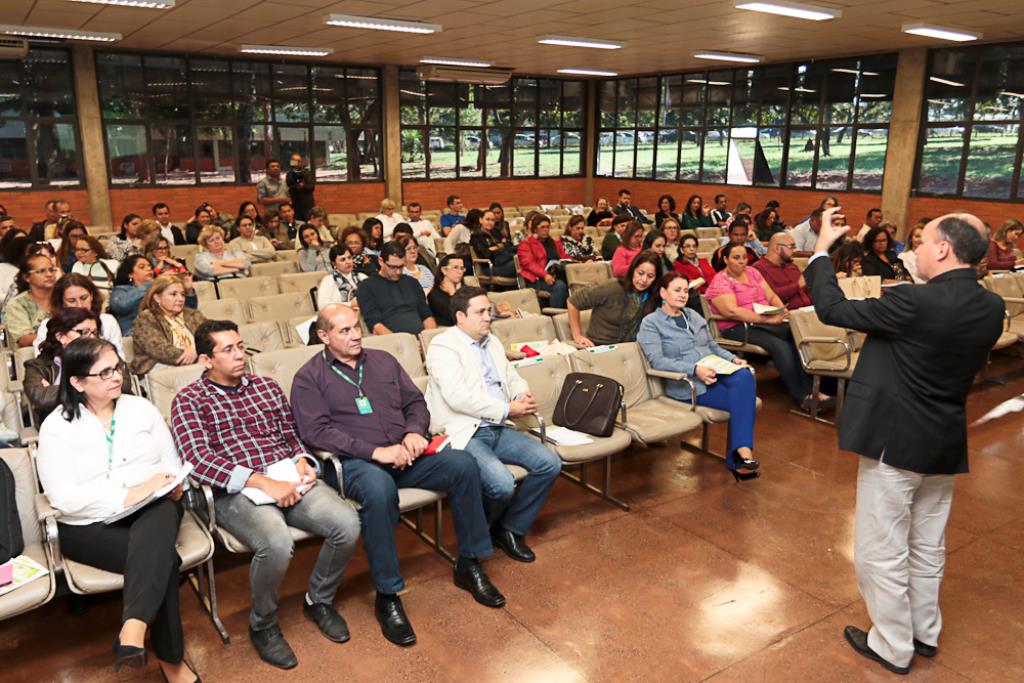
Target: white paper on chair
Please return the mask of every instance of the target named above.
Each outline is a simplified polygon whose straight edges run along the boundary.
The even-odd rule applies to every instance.
[[[298,325],[295,326],[296,331],[300,339],[303,343],[308,345],[309,341],[309,334],[310,326],[316,319],[315,315],[308,320],[304,321]]]
[[[267,467],[264,476],[277,481],[290,482],[299,482],[301,479],[295,462],[290,459],[283,459]],[[240,492],[257,505],[275,504],[275,500],[263,491],[254,487],[246,487]],[[314,484],[307,484],[296,488],[301,494],[306,491]]]
[[[699,360],[696,365],[708,367],[712,368],[717,374],[728,375],[734,373],[743,367],[714,354],[711,354]]]
[[[0,587],[0,596],[7,594],[19,588],[36,579],[40,578],[49,574],[49,570],[37,562],[27,555],[21,555],[14,558],[7,563],[12,572],[12,581],[4,586]]]
[[[569,446],[584,445],[593,443],[593,439],[587,434],[559,426],[551,425],[546,428],[545,435],[547,439],[557,445],[564,446]],[[539,428],[530,428],[531,432],[539,436],[540,432]]]

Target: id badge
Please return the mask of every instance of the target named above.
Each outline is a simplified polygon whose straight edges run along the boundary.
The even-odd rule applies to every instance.
[[[365,396],[359,396],[355,398],[355,404],[360,415],[368,415],[373,413],[372,405],[369,398]]]

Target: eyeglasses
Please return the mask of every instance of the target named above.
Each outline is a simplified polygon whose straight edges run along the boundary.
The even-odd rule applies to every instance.
[[[77,247],[74,249],[74,253],[78,254],[82,254],[91,252],[93,250],[89,247]]]
[[[115,376],[115,373],[121,375],[122,379],[127,366],[122,362],[113,367],[106,368],[95,373],[87,373],[82,377],[97,377],[102,380],[109,380]]]
[[[97,330],[94,328],[74,328],[69,332],[73,332],[77,334],[81,337],[97,337]]]
[[[391,270],[399,270],[404,268],[405,263],[393,264],[385,262],[383,266]]]
[[[794,243],[780,243],[780,246],[790,249],[794,249],[796,248],[796,244]]]
[[[154,247],[153,246],[153,251],[166,251],[170,248],[167,246],[163,246],[159,245]]]

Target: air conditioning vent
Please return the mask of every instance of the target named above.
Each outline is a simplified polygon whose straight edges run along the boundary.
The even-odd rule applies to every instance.
[[[430,81],[440,81],[492,85],[506,84],[512,75],[512,69],[476,68],[435,65],[428,65],[417,68],[417,74],[420,79]]]
[[[27,39],[10,37],[0,37],[0,59],[22,59],[27,55],[29,46]]]

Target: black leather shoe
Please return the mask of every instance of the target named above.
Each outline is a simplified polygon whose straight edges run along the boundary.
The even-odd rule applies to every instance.
[[[914,650],[918,655],[929,658],[935,657],[937,653],[937,645],[928,645],[916,639],[913,639]]]
[[[505,605],[505,598],[491,582],[484,571],[478,559],[460,557],[454,570],[454,584],[458,587],[469,592],[477,602],[489,607],[499,608]]]
[[[378,593],[375,603],[375,615],[381,627],[382,633],[386,639],[395,644],[402,646],[408,646],[416,643],[416,636],[404,611],[400,598],[396,596],[385,596]]]
[[[121,645],[119,637],[115,639],[114,647],[115,659],[114,669],[116,673],[124,666],[138,668],[146,666],[147,662],[147,653],[144,647],[138,647],[125,645]]]
[[[526,543],[524,537],[496,526],[491,529],[492,544],[506,553],[511,559],[525,563],[530,563],[535,561],[536,557],[534,553]]]
[[[316,623],[321,633],[330,640],[337,643],[344,643],[350,639],[349,629],[345,621],[332,605],[320,604],[309,605],[303,598],[303,612],[307,618]]]
[[[910,666],[904,667],[900,667],[893,664],[884,659],[876,653],[867,644],[868,633],[853,626],[846,626],[844,630],[844,636],[853,649],[859,654],[878,663],[883,667],[891,672],[902,675],[908,674],[910,670]]]
[[[290,646],[285,639],[278,625],[276,624],[265,629],[253,630],[250,626],[249,633],[250,639],[262,660],[276,667],[283,669],[293,668],[298,665],[298,660]]]

